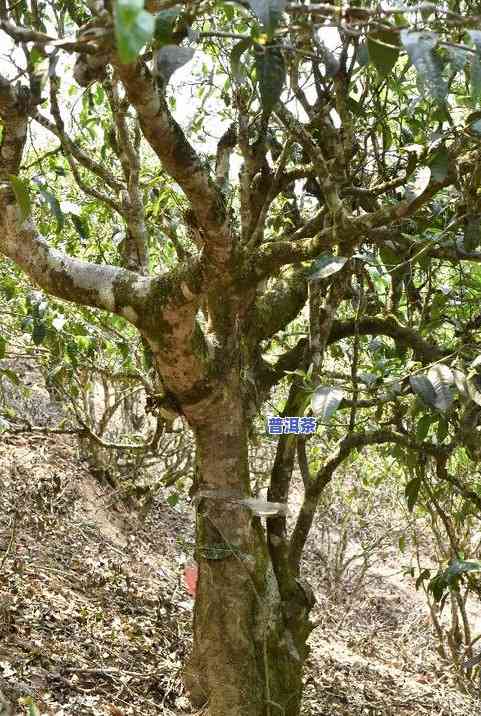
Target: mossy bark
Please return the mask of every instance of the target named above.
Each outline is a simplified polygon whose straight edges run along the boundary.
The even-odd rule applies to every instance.
[[[286,589],[278,581],[266,543],[265,532],[260,519],[241,501],[249,497],[247,432],[239,386],[235,379],[225,387],[210,416],[196,431],[198,470],[195,488],[196,514],[196,558],[200,569],[194,614],[194,641],[192,657],[185,670],[185,684],[195,705],[208,704],[208,716],[299,716],[302,689],[302,670],[306,652],[306,640],[309,633],[308,606],[303,590],[299,588],[285,603]]]

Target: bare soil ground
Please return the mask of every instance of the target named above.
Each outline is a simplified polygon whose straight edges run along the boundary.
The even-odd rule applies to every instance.
[[[98,484],[78,457],[75,439],[57,436],[1,434],[0,441],[0,690],[13,705],[13,714],[26,714],[32,699],[41,713],[59,716],[117,716],[192,713],[182,688],[181,667],[189,651],[192,604],[182,579],[184,564],[191,559],[192,511],[186,501],[171,507],[161,493],[145,519],[122,502],[111,486]],[[306,563],[307,575],[315,590],[318,603],[313,617],[319,624],[311,638],[311,651],[306,673],[305,716],[399,716],[428,714],[470,716],[481,713],[481,700],[461,693],[455,687],[453,672],[437,655],[423,596],[388,558],[375,564],[355,593],[334,598],[326,588],[316,551],[320,538],[320,525],[311,536]]]

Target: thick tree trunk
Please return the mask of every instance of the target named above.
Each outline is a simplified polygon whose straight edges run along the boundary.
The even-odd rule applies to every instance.
[[[290,593],[289,604],[282,600],[283,585],[279,585],[270,558],[261,521],[242,500],[250,497],[248,471],[247,433],[239,387],[235,380],[223,393],[196,430],[197,446],[197,477],[194,492],[196,504],[196,558],[200,567],[194,615],[194,642],[192,658],[185,671],[185,682],[194,704],[207,703],[209,716],[295,716],[299,714],[302,685],[302,668],[306,653],[305,643],[309,632],[308,614],[310,606],[302,589]]]

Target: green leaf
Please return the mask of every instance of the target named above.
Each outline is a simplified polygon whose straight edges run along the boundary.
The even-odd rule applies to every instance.
[[[440,103],[444,103],[446,99],[448,89],[447,84],[442,75],[443,64],[440,58],[436,53],[436,49],[438,42],[438,37],[435,33],[425,32],[412,32],[408,30],[402,30],[400,34],[402,43],[411,61],[415,68],[422,83],[427,89],[433,98]]]
[[[481,134],[481,111],[477,110],[469,114],[466,120],[466,125],[469,132],[473,133],[479,137]]]
[[[155,28],[155,19],[153,15],[143,9],[143,0],[117,0],[116,4],[115,19],[115,30],[117,47],[121,62],[128,64],[134,62],[142,48],[150,41],[153,36]]]
[[[322,420],[329,420],[336,411],[337,410],[345,395],[343,390],[329,386],[323,386],[316,389],[311,398],[310,402],[312,411],[314,415]]]
[[[61,233],[59,232],[64,228],[65,218],[61,208],[59,202],[55,196],[50,192],[40,187],[39,192],[44,200],[48,205],[52,213],[56,220],[57,224],[57,233]]]
[[[221,9],[224,14],[226,19],[229,23],[233,21],[235,17],[235,13],[233,5],[231,5],[227,2],[220,2],[219,4]]]
[[[367,45],[369,60],[376,68],[381,77],[385,77],[390,74],[399,56],[399,48],[395,42],[399,42],[397,36],[389,32],[370,33],[367,38]]]
[[[363,105],[353,97],[349,95],[346,103],[348,108],[351,113],[357,116],[361,116],[363,113]]]
[[[9,174],[8,177],[12,186],[20,212],[21,222],[25,221],[31,214],[31,202],[29,186],[29,181],[21,179],[17,176]]]
[[[367,386],[371,386],[375,384],[379,381],[379,376],[374,373],[366,372],[360,372],[358,375],[359,380],[365,384]]]
[[[179,501],[180,495],[176,492],[172,492],[171,494],[167,496],[166,500],[168,504],[172,507],[175,507]]]
[[[449,425],[447,420],[441,417],[438,422],[438,427],[436,433],[437,440],[438,444],[442,443],[448,435],[449,431]]]
[[[367,66],[369,62],[369,54],[367,45],[366,41],[359,44],[356,55],[356,59],[358,63],[361,68]]]
[[[255,44],[255,61],[257,81],[258,81],[264,115],[268,116],[280,98],[285,80],[285,65],[281,50],[277,47],[266,45]]]
[[[452,67],[455,73],[462,71],[465,67],[468,60],[469,55],[468,51],[461,48],[455,47],[446,47],[445,49],[448,55],[450,64]]]
[[[455,559],[444,572],[444,576],[448,584],[453,578],[469,572],[481,572],[481,562],[475,561],[467,561],[459,559]]]
[[[400,535],[398,542],[399,549],[401,553],[404,553],[405,552],[406,544],[406,539],[404,534],[402,535]]]
[[[31,50],[29,58],[30,62],[34,68],[38,65],[45,61],[45,55],[44,51],[34,45]]]
[[[470,399],[478,405],[481,406],[481,387],[479,384],[480,380],[481,379],[477,376],[472,375],[467,382],[468,392]]]
[[[436,400],[434,405],[438,410],[447,411],[453,402],[453,394],[452,387],[454,384],[454,377],[450,368],[443,364],[439,364],[430,368],[427,374],[427,377],[434,389],[436,396]]]
[[[421,12],[421,16],[424,22],[427,23],[430,17],[433,12],[433,4],[428,2],[429,3],[421,3],[421,7],[420,12]]]
[[[324,279],[340,271],[347,262],[347,258],[338,256],[322,255],[315,260],[308,269],[306,273],[308,280]]]
[[[85,218],[78,216],[74,214],[70,214],[70,218],[77,232],[81,239],[86,240],[89,238],[89,227],[88,222]]]
[[[287,0],[248,0],[249,5],[255,14],[262,23],[265,30],[269,36],[271,38],[281,18],[287,3]]]
[[[433,420],[433,415],[423,415],[419,420],[416,427],[416,440],[419,442],[423,442],[426,438]]]
[[[393,249],[386,245],[382,245],[379,250],[379,254],[383,264],[389,270],[398,265],[402,260],[399,254],[394,251]]]
[[[429,166],[432,179],[437,182],[441,182],[445,180],[448,174],[449,166],[449,154],[445,146],[443,144],[436,152],[429,162]]]
[[[429,569],[423,569],[416,580],[415,584],[416,590],[418,590],[423,581],[429,578],[431,573]]]
[[[146,341],[142,337],[142,362],[144,370],[149,371],[152,367],[154,363],[154,355],[150,347]]]
[[[7,343],[6,339],[2,336],[0,334],[0,360],[4,358],[6,353],[6,349]]]
[[[481,134],[481,119],[474,122],[470,125],[470,129],[477,135],[480,136]]]
[[[416,503],[421,485],[422,481],[422,477],[415,477],[408,482],[405,488],[405,496],[407,500],[407,504],[409,512],[412,512]]]
[[[446,102],[442,102],[437,105],[436,109],[432,112],[431,119],[433,121],[442,122],[440,123],[448,122],[452,123],[452,117]]]
[[[240,84],[243,80],[244,76],[243,68],[241,64],[241,58],[243,53],[251,46],[252,42],[251,38],[244,38],[235,45],[230,55],[230,60],[232,72],[235,82]]]
[[[422,374],[409,377],[409,382],[414,393],[418,395],[429,407],[435,407],[436,401],[436,394],[432,385],[427,376]]]
[[[17,285],[13,278],[5,278],[1,284],[0,282],[0,290],[5,297],[8,302],[16,295],[17,291]]]
[[[436,574],[430,581],[428,585],[428,590],[432,593],[434,598],[436,602],[440,602],[442,600],[444,602],[446,590],[447,586],[442,574]]]
[[[164,10],[155,15],[155,24],[153,36],[156,42],[159,46],[165,44],[171,43],[172,41],[174,27],[179,16],[179,8],[173,8]]]
[[[32,700],[28,707],[28,716],[40,716],[40,712],[36,705]]]
[[[165,45],[156,52],[155,59],[158,72],[166,84],[170,80],[171,76],[179,69],[193,59],[195,52],[194,48],[186,47],[180,47],[176,45]]]
[[[5,378],[15,386],[19,386],[20,385],[20,381],[18,377],[15,372],[10,369],[6,368],[0,368],[0,375]]]
[[[47,331],[45,323],[36,319],[33,323],[32,334],[32,339],[35,345],[40,345],[46,337]]]

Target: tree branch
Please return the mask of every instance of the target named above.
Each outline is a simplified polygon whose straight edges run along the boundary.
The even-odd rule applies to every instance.
[[[61,299],[103,309],[123,315],[133,323],[138,323],[136,317],[150,284],[143,281],[137,274],[112,266],[103,266],[77,260],[50,247],[45,239],[38,235],[32,220],[20,221],[16,204],[9,186],[4,184],[0,189],[1,226],[0,251],[15,262],[43,289]]]
[[[355,320],[334,321],[328,341],[329,344],[334,343],[344,338],[354,336],[357,329],[359,335],[384,335],[393,338],[398,344],[412,349],[417,360],[424,364],[432,363],[440,360],[450,352],[441,348],[434,343],[427,341],[416,330],[404,326],[393,316],[382,318],[368,316],[359,320],[356,326]]]
[[[206,252],[217,265],[225,266],[231,250],[230,216],[222,193],[169,111],[165,98],[156,86],[146,65],[141,63],[123,64],[117,61],[115,65],[119,76],[125,87],[130,101],[136,109],[143,134],[154,150],[168,174],[178,183],[190,201],[199,226],[203,233]]]
[[[148,234],[145,221],[145,213],[143,199],[140,184],[140,140],[141,135],[137,120],[134,121],[134,137],[131,136],[127,114],[129,104],[119,96],[119,84],[114,77],[113,83],[106,79],[104,83],[117,133],[115,149],[122,166],[127,189],[122,195],[122,210],[127,226],[127,235],[125,241],[125,266],[131,270],[147,273],[148,269]]]
[[[0,75],[0,115],[3,125],[3,134],[0,146],[0,181],[6,181],[9,174],[16,175],[20,165],[27,132],[27,119],[30,108],[29,96],[22,95],[19,89],[14,87],[7,79]]]
[[[288,271],[282,276],[257,299],[250,321],[250,332],[254,333],[258,340],[263,340],[271,337],[297,316],[307,299],[307,281],[304,268],[295,268]]]
[[[369,237],[370,232],[382,226],[393,224],[414,214],[425,205],[443,188],[448,187],[453,181],[451,175],[441,182],[431,181],[426,190],[412,201],[407,200],[385,206],[374,212],[348,219],[344,218],[342,224],[336,227],[336,232],[331,225],[320,230],[323,222],[320,215],[317,223],[313,220],[287,238],[279,241],[274,241],[263,244],[249,258],[251,274],[259,280],[264,276],[277,270],[283,265],[295,263],[315,258],[320,253],[343,241],[355,246],[364,235]]]
[[[33,118],[37,122],[60,140],[63,148],[67,155],[70,154],[85,168],[94,174],[116,192],[120,192],[125,188],[123,183],[118,179],[105,167],[96,161],[82,150],[77,144],[73,142],[70,138],[64,131],[60,131],[54,122],[40,113],[36,113]]]
[[[354,449],[359,449],[370,445],[383,444],[393,442],[401,445],[408,449],[425,452],[435,458],[449,453],[449,449],[426,442],[418,443],[403,435],[384,430],[377,431],[352,433],[341,441],[337,449],[309,484],[305,491],[305,497],[297,518],[290,542],[289,555],[289,562],[292,570],[299,574],[301,556],[311,528],[321,494],[332,478],[336,470],[349,456]],[[448,479],[445,475],[441,479]],[[477,500],[481,502],[479,496]]]
[[[273,366],[262,359],[256,367],[256,382],[259,386],[259,389],[266,398],[271,388],[285,378],[288,371],[292,371],[298,368],[307,354],[309,347],[309,343],[307,338],[301,338],[293,348],[282,354]]]

